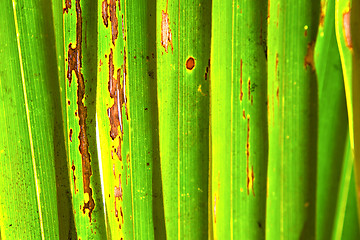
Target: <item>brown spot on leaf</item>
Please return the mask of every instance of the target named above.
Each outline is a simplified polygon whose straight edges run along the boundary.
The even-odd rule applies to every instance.
[[[249,76],[248,81],[248,99],[250,102],[251,94],[251,81]]]
[[[169,16],[167,12],[164,12],[162,9],[162,13],[161,32],[161,44],[165,49],[166,54],[168,51],[168,46],[170,43],[171,47],[172,51],[173,51],[172,37],[172,35],[170,27]]]
[[[103,22],[106,27],[108,27],[108,17],[109,19],[108,12],[108,4],[107,0],[103,0],[102,5],[102,16]]]
[[[69,101],[71,100],[68,100],[68,104],[69,106],[71,102]]]
[[[278,105],[279,103],[279,85],[277,88],[276,94]]]
[[[74,194],[76,194],[77,193],[76,184],[75,167],[74,162],[72,162],[72,167],[71,168],[73,172],[73,176],[74,188]]]
[[[109,8],[110,16],[111,27],[112,35],[112,42],[114,46],[115,44],[115,40],[117,39],[118,35],[118,19],[116,15],[116,0],[110,0]]]
[[[314,72],[315,68],[314,57],[314,51],[315,43],[313,40],[312,42],[308,44],[307,49],[307,53],[304,60],[304,67],[307,68],[307,66],[311,66],[311,68]]]
[[[80,155],[81,153],[82,162],[83,184],[84,194],[88,194],[88,201],[86,202],[84,201],[83,211],[84,215],[87,208],[89,211],[89,218],[91,223],[91,214],[95,207],[95,202],[92,195],[92,189],[90,186],[90,178],[92,174],[91,166],[90,161],[91,163],[90,155],[88,149],[88,144],[89,146],[86,130],[87,132],[86,118],[87,120],[87,109],[83,102],[85,95],[85,82],[84,77],[81,71],[82,65],[82,13],[80,4],[80,0],[76,0],[76,44],[75,48],[72,48],[72,43],[69,44],[68,55],[68,70],[67,75],[69,82],[69,88],[71,83],[72,77],[72,70],[75,73],[77,81],[77,100],[79,119],[79,125],[80,129],[78,138],[80,142],[79,147]]]
[[[122,209],[122,207],[120,207],[120,213],[122,220],[122,225],[124,222],[124,217]]]
[[[241,58],[240,65],[240,101],[242,101],[243,95],[242,84],[243,86],[243,62]]]
[[[122,193],[121,180],[121,173],[119,176],[119,187],[116,187],[115,185],[114,194],[115,198],[117,198],[121,200],[122,200],[123,192]]]
[[[263,28],[262,24],[263,26],[262,21],[262,14],[260,11],[260,32],[259,41],[260,39],[259,44],[262,45],[263,41]]]
[[[210,73],[210,58],[208,61],[208,65],[205,70],[205,81],[210,77],[208,76]]]
[[[243,119],[246,119],[245,110],[243,110]]]
[[[68,9],[71,9],[71,0],[65,0],[65,8],[63,10],[63,15],[65,12],[68,13]]]
[[[122,21],[122,30],[123,40],[126,41],[125,31],[124,24],[124,18],[123,14],[121,15]]]
[[[189,57],[186,62],[186,67],[188,70],[192,70],[195,66],[195,61],[193,57]]]
[[[267,20],[269,24],[270,18],[270,0],[268,0],[268,13]]]
[[[122,161],[121,151],[121,147],[122,143],[121,142],[122,140],[119,136],[119,144],[116,151],[117,155],[119,160]]]
[[[126,56],[126,50],[124,45],[124,49],[123,66],[123,83],[122,87],[123,95],[123,100],[125,108],[125,111],[127,119],[128,121],[128,115],[127,104],[126,87],[126,80],[127,74],[126,61],[127,57]]]
[[[246,164],[247,182],[247,193],[249,196],[250,179],[249,165],[250,151],[250,117],[248,114],[247,119],[247,134],[246,151],[246,160],[247,158]]]
[[[253,196],[255,196],[254,187],[254,183],[255,179],[253,167],[252,165],[251,174],[251,184]]]
[[[72,142],[72,138],[73,130],[71,129],[70,128],[69,135],[70,142]]]
[[[345,39],[345,43],[348,48],[351,49],[352,49],[352,44],[350,20],[351,12],[350,10],[343,12],[343,27]]]

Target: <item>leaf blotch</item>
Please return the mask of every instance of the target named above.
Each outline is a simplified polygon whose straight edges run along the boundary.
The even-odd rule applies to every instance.
[[[92,174],[91,166],[90,162],[91,162],[88,146],[89,146],[87,134],[86,132],[87,128],[86,120],[87,118],[87,109],[83,101],[85,97],[85,82],[84,77],[81,71],[82,63],[82,13],[80,4],[80,0],[76,0],[76,44],[75,48],[72,48],[72,43],[69,44],[68,55],[68,70],[67,75],[69,82],[69,88],[71,83],[72,77],[72,70],[75,73],[77,81],[77,100],[79,120],[79,125],[80,129],[78,138],[80,143],[79,144],[79,150],[81,155],[82,163],[83,187],[84,191],[84,195],[88,194],[88,201],[84,201],[83,211],[84,215],[86,208],[89,212],[88,215],[91,223],[91,215],[95,207],[95,202],[92,195],[92,189],[90,186],[90,178]]]
[[[114,46],[115,44],[115,40],[117,39],[118,35],[118,19],[116,15],[116,0],[110,0],[109,8],[110,16],[111,27],[112,35],[112,42]]]
[[[71,0],[65,0],[65,8],[63,10],[63,15],[65,12],[68,13],[68,10],[71,9]]]
[[[206,68],[205,69],[205,76],[204,74],[205,81],[209,78],[210,72],[210,58],[208,61],[208,64]]]
[[[117,200],[122,201],[123,193],[122,187],[121,184],[121,174],[119,174],[119,187],[115,186],[114,191],[115,200],[114,200],[115,216],[118,220],[119,221],[118,217],[118,213],[117,206],[116,204]]]
[[[69,139],[71,143],[72,141],[72,137],[73,131],[74,130],[70,129],[69,134]]]
[[[108,12],[108,4],[107,0],[103,0],[102,5],[102,16],[103,22],[106,27],[108,27],[108,17],[109,19]]]
[[[343,13],[343,27],[345,39],[345,43],[348,48],[351,49],[352,49],[352,40],[351,36],[350,19],[351,13],[350,9]]]
[[[170,43],[171,47],[171,48],[173,52],[172,35],[170,27],[169,16],[167,12],[164,12],[162,9],[162,13],[161,32],[161,45],[165,48],[165,52],[168,53],[168,47]]]
[[[326,9],[326,1],[322,0],[321,3],[321,10],[320,15],[319,26],[322,27],[324,26],[325,15]]]
[[[255,195],[253,184],[255,178],[254,175],[253,166],[250,173],[250,162],[249,164],[250,158],[250,115],[247,115],[247,134],[246,151],[246,156],[247,162],[246,160],[246,165],[247,181],[246,179],[247,185],[247,194],[248,196],[251,188],[253,195],[254,197]]]
[[[309,65],[314,72],[315,70],[314,55],[314,51],[315,43],[313,40],[312,42],[308,44],[307,49],[307,53],[304,60],[304,66],[306,69]]]
[[[111,128],[110,133],[110,137],[114,140],[118,135],[118,128],[119,126],[122,133],[123,131],[122,108],[122,105],[126,102],[124,101],[125,97],[122,85],[121,87],[120,85],[121,79],[121,71],[120,67],[117,71],[117,78],[114,77],[115,70],[113,62],[113,51],[114,50],[110,49],[109,60],[109,77],[108,88],[110,95],[110,97],[114,99],[114,103],[112,107],[107,110]]]
[[[186,67],[188,70],[192,70],[195,66],[195,59],[193,57],[189,57],[186,62]]]
[[[248,85],[247,83],[248,87],[248,99],[250,102],[251,98],[251,81],[249,76],[248,79]]]
[[[243,91],[242,87],[243,83],[243,62],[241,58],[240,65],[240,101],[242,101],[243,97]]]
[[[76,182],[75,170],[75,166],[73,162],[72,163],[72,167],[71,167],[73,174],[72,172],[73,176],[74,190],[74,194],[76,194],[77,193]]]

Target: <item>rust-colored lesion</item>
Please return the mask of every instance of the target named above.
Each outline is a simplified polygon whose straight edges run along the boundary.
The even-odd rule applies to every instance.
[[[351,29],[350,19],[351,17],[351,11],[352,10],[348,9],[343,13],[343,28],[345,40],[345,43],[348,48],[352,50],[352,46]]]
[[[246,119],[245,110],[243,110],[243,119]]]
[[[276,92],[276,96],[278,104],[279,106],[279,87],[278,85]]]
[[[193,57],[189,57],[186,62],[186,67],[188,70],[192,70],[195,66],[195,59]]]
[[[107,0],[103,0],[102,5],[102,16],[103,22],[106,27],[108,27],[108,17],[109,19],[108,10],[108,2]]]
[[[250,162],[249,164],[250,158],[250,115],[247,115],[247,132],[246,151],[246,165],[247,181],[246,179],[247,187],[247,195],[249,195],[250,191],[251,188],[252,190],[252,192],[255,197],[254,187],[253,189],[253,184],[255,177],[254,178],[253,166],[251,170],[250,169]]]
[[[69,81],[69,87],[71,86],[72,72],[74,71],[77,81],[77,100],[79,120],[79,125],[80,129],[78,138],[80,142],[79,146],[79,150],[81,155],[82,163],[83,187],[84,191],[84,195],[88,194],[88,201],[84,201],[83,212],[85,215],[85,211],[88,210],[88,215],[91,223],[91,215],[95,207],[95,202],[93,198],[92,188],[90,186],[90,177],[92,176],[91,163],[90,165],[91,160],[88,148],[89,144],[87,134],[87,126],[86,122],[87,116],[87,109],[83,101],[85,97],[85,82],[84,77],[81,71],[82,65],[82,13],[80,4],[80,0],[76,0],[76,17],[77,21],[76,26],[76,45],[74,49],[71,43],[69,44],[68,49],[68,66],[67,77]]]
[[[71,0],[65,0],[65,8],[63,8],[63,15],[65,12],[68,13],[68,10],[71,9]]]
[[[123,98],[125,109],[125,113],[127,120],[129,119],[128,114],[127,104],[126,87],[127,72],[126,63],[127,60],[126,49],[124,45],[123,56],[123,85],[122,83],[123,89],[122,87],[123,94]]]
[[[116,13],[116,0],[110,0],[109,6],[110,20],[111,24],[112,40],[113,45],[115,45],[115,40],[117,39],[118,35],[118,19]]]
[[[242,101],[243,97],[243,91],[242,87],[243,83],[243,61],[241,58],[240,65],[240,102]]]
[[[315,71],[314,54],[315,42],[316,41],[312,41],[312,42],[308,44],[307,49],[307,54],[305,56],[304,62],[304,66],[306,69],[309,65],[311,67],[312,71]]]
[[[119,160],[122,161],[121,150],[121,141],[116,149],[116,153],[118,157]],[[119,140],[121,140],[120,138]]]
[[[115,215],[115,216],[118,220],[119,222],[118,213],[117,206],[116,204],[117,200],[122,201],[123,193],[123,192],[121,184],[121,174],[119,174],[119,184],[118,188],[116,185],[114,188],[114,199],[115,197],[114,201]]]
[[[170,26],[169,16],[167,12],[164,12],[162,9],[162,13],[161,32],[161,45],[165,48],[165,52],[168,53],[168,49],[170,43],[171,46],[171,50],[173,51],[172,35],[171,31]]]

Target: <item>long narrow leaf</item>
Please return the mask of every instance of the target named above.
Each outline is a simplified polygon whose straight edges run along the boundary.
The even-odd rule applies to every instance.
[[[320,1],[295,1],[275,0],[270,2],[270,10],[268,36],[269,62],[269,83],[268,87],[269,107],[269,155],[268,178],[269,179],[266,218],[266,238],[271,239],[313,239],[315,235],[315,208],[317,160],[316,156],[317,144],[317,82],[313,57],[315,42],[318,26]]]
[[[71,188],[76,229],[78,238],[83,239],[103,239],[106,235],[102,198],[96,147],[95,114],[96,72],[96,51],[97,41],[96,28],[97,20],[96,16],[97,6],[95,1],[77,0],[72,2],[68,1],[63,2],[65,54],[66,84],[65,95],[66,93],[66,107],[67,121],[66,128],[68,140],[67,145],[69,173],[71,177]]]
[[[316,235],[317,239],[330,239],[332,234],[328,229],[335,229],[344,223],[336,215],[336,207],[342,202],[346,204],[346,199],[348,194],[347,187],[345,191],[339,192],[339,188],[344,186],[342,182],[346,176],[341,174],[339,170],[348,159],[344,158],[345,146],[347,139],[348,124],[345,94],[339,51],[337,47],[335,32],[335,0],[330,0],[322,2],[319,29],[315,50],[315,63],[319,86],[319,117],[318,156],[317,186],[316,223]],[[339,196],[345,197],[345,200],[338,198],[328,196],[339,193]],[[342,213],[346,212],[344,208],[339,208]]]
[[[266,100],[267,78],[267,48],[266,44],[267,28],[267,1],[217,1],[213,0],[212,27],[211,64],[211,108],[212,174],[212,194],[211,192],[213,234],[215,239],[228,239],[232,238],[247,239],[265,239],[266,176],[267,172],[267,115]]]
[[[1,1],[0,6],[2,10],[0,14],[3,26],[0,32],[1,46],[0,55],[1,59],[0,78],[0,119],[1,125],[0,144],[0,222],[2,239],[54,239],[59,238],[59,229],[57,209],[54,161],[54,143],[56,136],[53,135],[54,129],[54,105],[56,101],[52,95],[53,88],[57,89],[57,80],[52,84],[52,79],[57,79],[55,49],[52,44],[53,36],[53,29],[50,3],[45,1]]]
[[[159,137],[165,220],[167,239],[198,239],[207,235],[208,211],[207,212],[208,192],[209,138],[209,78],[208,68],[209,61],[211,1],[205,0],[192,1],[188,0],[181,1],[175,0],[161,0],[157,2],[156,15],[156,33],[158,92],[159,120]]]

